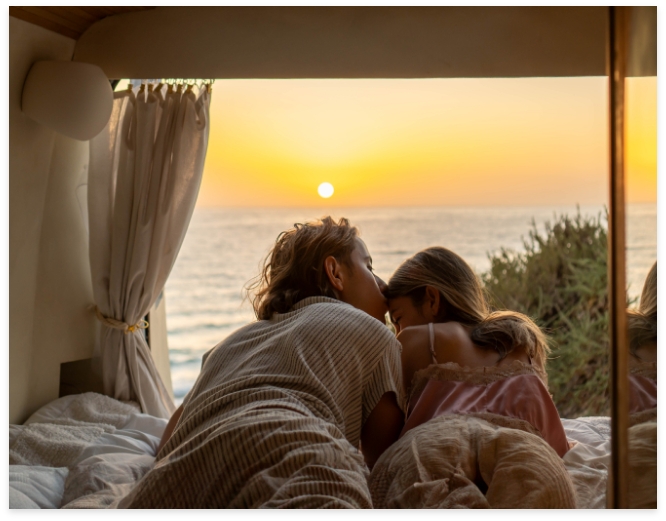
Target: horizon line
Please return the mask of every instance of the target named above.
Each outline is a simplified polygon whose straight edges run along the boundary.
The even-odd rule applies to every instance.
[[[524,204],[520,205],[510,204],[497,204],[485,205],[481,204],[473,205],[452,205],[448,204],[436,205],[415,205],[411,204],[401,205],[342,205],[338,206],[334,205],[319,206],[311,205],[258,205],[254,206],[248,205],[212,205],[206,204],[196,205],[194,209],[245,209],[250,210],[273,209],[297,209],[320,210],[363,209],[416,209],[439,208],[464,209],[485,208],[546,208],[569,207],[573,208],[578,207],[609,207],[608,201],[601,203],[560,203],[538,204]],[[634,202],[626,203],[626,206],[643,205],[657,205],[657,201],[638,201]]]

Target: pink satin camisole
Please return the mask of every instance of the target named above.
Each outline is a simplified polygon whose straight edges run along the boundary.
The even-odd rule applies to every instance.
[[[450,414],[473,415],[502,426],[520,428],[539,435],[562,457],[569,447],[560,417],[550,394],[534,368],[530,365],[517,361],[502,367],[498,366],[473,368],[462,367],[455,363],[438,364],[434,350],[434,332],[432,322],[429,326],[430,332],[430,349],[434,364],[417,373],[408,407],[406,422],[401,435],[435,417]]]

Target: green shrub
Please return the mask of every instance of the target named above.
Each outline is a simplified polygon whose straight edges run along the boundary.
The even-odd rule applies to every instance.
[[[545,234],[540,234],[533,220],[528,239],[523,240],[525,252],[516,252],[504,249],[490,256],[491,268],[481,276],[493,308],[519,311],[531,317],[550,337],[552,351],[547,366],[550,391],[561,416],[568,418],[593,415],[609,415],[608,368],[609,358],[607,285],[607,232],[601,215],[595,218],[582,217],[579,209],[576,216],[555,216],[554,224],[546,223]]]

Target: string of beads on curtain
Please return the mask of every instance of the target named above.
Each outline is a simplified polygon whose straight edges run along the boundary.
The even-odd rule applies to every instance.
[[[215,79],[195,79],[173,78],[167,79],[133,79],[129,80],[128,89],[131,90],[136,87],[143,87],[144,89],[147,84],[149,88],[166,84],[171,88],[175,88],[178,90],[182,90],[183,88],[192,89],[195,85],[200,89],[204,88],[210,93],[212,90],[212,86],[215,82]]]

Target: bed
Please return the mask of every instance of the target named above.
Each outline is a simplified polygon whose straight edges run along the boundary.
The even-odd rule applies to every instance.
[[[114,508],[136,483],[154,464],[155,452],[168,421],[140,413],[137,404],[121,402],[94,392],[62,397],[39,409],[22,425],[9,425],[9,508]],[[565,465],[572,478],[576,490],[577,508],[605,508],[606,485],[610,446],[610,423],[608,417],[589,417],[563,420],[566,433],[573,446],[564,458]]]
[[[39,409],[22,425],[9,425],[9,508],[112,508],[153,465],[156,450],[168,420],[140,413],[138,404],[124,403],[96,393],[85,393],[62,397]]]

